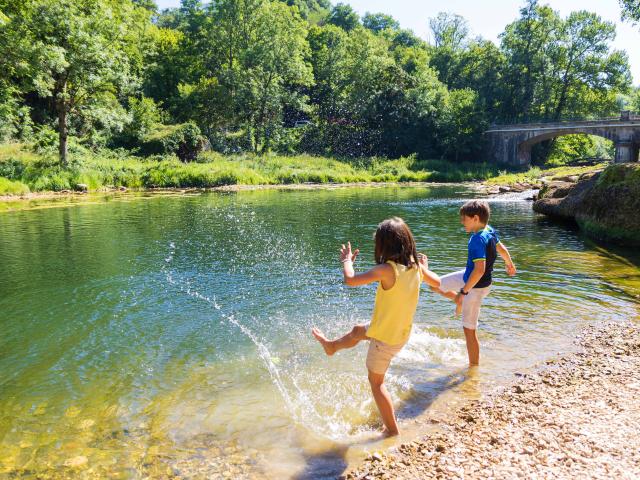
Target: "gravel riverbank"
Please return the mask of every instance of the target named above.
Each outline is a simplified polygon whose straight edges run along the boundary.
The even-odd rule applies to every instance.
[[[394,448],[387,452],[373,454],[362,465],[342,476],[347,479],[512,478],[543,479],[593,478],[598,479],[640,479],[640,336],[640,326],[636,323],[610,323],[585,328],[577,340],[580,349],[576,353],[568,354],[547,362],[530,373],[517,373],[513,383],[485,399],[461,408],[450,420],[442,422],[439,433]]]

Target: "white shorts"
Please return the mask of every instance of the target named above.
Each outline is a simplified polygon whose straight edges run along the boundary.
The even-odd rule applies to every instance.
[[[481,288],[472,288],[468,295],[464,296],[462,306],[462,319],[463,327],[474,330],[477,329],[481,305],[483,300],[490,292],[492,286]],[[465,270],[461,270],[456,272],[442,276],[440,290],[444,292],[452,291],[458,293],[465,284],[463,277]]]

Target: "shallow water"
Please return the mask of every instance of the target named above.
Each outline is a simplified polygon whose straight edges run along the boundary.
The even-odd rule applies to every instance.
[[[300,478],[334,477],[369,450],[392,445],[399,440],[379,441],[379,419],[369,391],[364,364],[366,344],[327,359],[309,333],[314,325],[333,337],[370,318],[376,286],[348,289],[341,282],[338,246],[349,239],[362,250],[360,269],[372,265],[372,234],[378,221],[393,215],[402,216],[413,229],[420,250],[429,256],[432,270],[442,274],[464,267],[467,237],[456,219],[461,202],[478,194],[464,185],[297,191],[265,191],[158,197],[0,214],[0,409],[0,473],[47,478],[87,476],[133,478],[170,476]],[[391,366],[388,381],[406,439],[422,429],[415,421],[444,416],[456,404],[482,395],[520,370],[568,348],[578,327],[593,321],[639,317],[640,254],[627,250],[609,250],[587,241],[573,229],[536,216],[520,195],[492,200],[493,224],[513,253],[520,274],[508,279],[498,259],[495,284],[481,314],[482,368],[469,373],[460,326],[450,303],[423,288],[411,341]]]

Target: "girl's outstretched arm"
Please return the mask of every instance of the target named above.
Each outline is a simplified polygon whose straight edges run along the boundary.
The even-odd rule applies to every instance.
[[[441,284],[440,277],[428,268],[428,259],[426,255],[418,253],[419,266],[421,270],[423,280],[431,287],[437,289],[439,288]]]
[[[359,252],[359,248],[352,252],[352,248],[350,242],[346,245],[342,245],[340,256],[343,268],[344,281],[346,285],[354,287],[369,284],[378,281],[382,282],[384,288],[388,288],[389,283],[392,286],[395,281],[395,274],[392,267],[386,264],[377,265],[370,270],[361,274],[356,274],[353,267],[356,257]]]

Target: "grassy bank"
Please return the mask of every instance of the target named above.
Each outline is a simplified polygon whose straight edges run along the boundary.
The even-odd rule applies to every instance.
[[[605,166],[541,168],[533,167],[526,171],[506,170],[504,166],[482,163],[455,163],[442,160],[424,160],[408,157],[392,160],[381,158],[338,159],[305,155],[289,156],[268,155],[264,156],[242,155],[226,156],[212,152],[201,154],[197,162],[183,163],[173,156],[156,156],[141,158],[122,150],[102,150],[97,153],[75,146],[71,153],[69,167],[61,168],[54,151],[38,151],[31,145],[13,143],[0,145],[0,195],[22,195],[32,192],[55,192],[80,189],[79,185],[85,185],[89,191],[99,191],[121,186],[133,189],[162,188],[210,188],[231,185],[272,185],[314,183],[403,182],[451,182],[484,181],[490,185],[541,184],[542,179],[581,174]]]
[[[525,171],[517,172],[512,172],[502,171],[497,175],[486,180],[486,185],[497,185],[512,186],[518,184],[526,184],[534,186],[541,186],[544,179],[551,180],[569,176],[578,176],[584,173],[604,169],[608,164],[606,161],[598,164],[590,166],[565,166],[549,168],[532,167]]]
[[[498,174],[498,166],[478,163],[455,164],[440,160],[419,160],[413,157],[390,160],[381,158],[335,159],[303,155],[293,156],[264,156],[260,157],[248,155],[224,156],[210,152],[201,155],[197,162],[183,163],[174,157],[155,157],[139,158],[122,151],[105,150],[97,154],[86,151],[71,155],[71,160],[68,168],[61,168],[54,153],[35,153],[29,146],[22,144],[6,144],[0,147],[0,194],[20,194],[32,192],[74,190],[83,184],[93,191],[111,187],[123,186],[128,188],[215,187],[226,185],[264,185],[308,183],[403,182],[457,182],[489,179]]]

